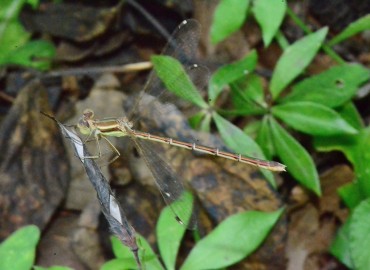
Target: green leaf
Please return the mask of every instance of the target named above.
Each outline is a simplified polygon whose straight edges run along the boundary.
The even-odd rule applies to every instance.
[[[13,51],[21,47],[26,43],[30,36],[30,34],[25,31],[23,27],[18,21],[14,20],[5,23],[0,21],[0,63],[5,63],[7,58],[10,56]]]
[[[139,255],[143,265],[145,265],[147,269],[154,269],[152,270],[159,269],[163,269],[163,267],[158,258],[156,254],[151,247],[144,237],[138,234],[138,243],[140,244],[140,248]]]
[[[38,266],[37,266],[33,266],[33,270],[75,270],[71,268],[70,267],[60,266],[42,267]]]
[[[205,111],[201,110],[203,111],[200,111],[188,118],[189,123],[190,125],[193,129],[197,129],[199,127],[202,120],[205,116]]]
[[[262,121],[262,124],[257,137],[256,141],[261,147],[267,158],[270,159],[274,156],[276,155],[276,151],[275,151],[273,143],[272,136],[269,124],[268,117],[264,117]]]
[[[206,113],[204,118],[202,120],[200,124],[199,129],[200,131],[207,132],[209,133],[211,129],[211,122],[212,118],[211,114],[207,113]]]
[[[38,228],[34,225],[30,225],[17,230],[13,233],[6,239],[0,244],[0,269],[12,269],[17,270],[30,269],[34,263],[36,254],[36,247],[40,237],[40,232]]]
[[[19,13],[26,0],[3,0],[1,1],[0,18],[0,23],[2,31],[3,30],[5,26],[6,29],[6,24],[9,20],[18,18]],[[0,41],[2,37],[0,33]]]
[[[111,236],[111,240],[113,252],[116,257],[122,259],[134,259],[130,248],[122,244],[122,242],[115,236]],[[135,263],[136,265],[136,262]]]
[[[113,259],[106,262],[102,265],[100,270],[126,270],[137,269],[137,265],[135,261],[136,260],[130,259],[130,260],[119,258],[117,259]]]
[[[0,62],[0,64],[12,64],[36,68],[42,70],[46,70],[50,69],[51,61],[55,54],[55,50],[54,45],[46,41],[40,40],[32,41],[27,43],[23,46],[16,50],[10,55],[5,59],[3,63]]]
[[[26,0],[28,4],[30,4],[34,10],[35,9],[37,8],[39,4],[39,0]]]
[[[330,151],[337,150],[343,152],[348,160],[352,163],[355,171],[357,183],[358,183],[360,192],[363,197],[370,197],[370,165],[370,152],[363,149],[370,149],[370,125],[367,128],[361,129],[359,133],[355,135],[339,136],[330,137],[326,138],[314,138],[314,144],[316,148],[320,151]]]
[[[309,101],[319,103],[329,107],[336,107],[342,105],[350,100],[355,94],[361,84],[369,80],[370,76],[369,70],[360,65],[354,64],[344,64],[346,65],[336,66],[319,74],[304,80],[294,85],[291,93],[282,99],[282,102],[303,101]]]
[[[180,269],[182,270],[215,269],[226,267],[236,263],[252,253],[262,243],[281,215],[283,210],[282,209],[275,212],[267,213],[252,211],[237,214],[229,217],[219,225],[208,235],[196,244]]]
[[[262,29],[262,35],[265,47],[269,47],[268,46],[272,40],[280,26],[284,18],[287,6],[286,1],[257,0],[253,1],[253,12],[255,16],[257,21]],[[273,16],[269,16],[269,14],[273,14]]]
[[[370,197],[370,165],[369,167],[370,161],[370,151],[367,150],[370,149],[370,126],[368,126],[359,133],[357,137],[357,143],[355,148],[350,149],[348,150],[352,151],[354,170],[355,168],[356,177],[362,193],[365,197]]]
[[[351,254],[353,261],[355,267],[354,268],[358,270],[365,270],[369,269],[370,263],[370,258],[369,254],[370,246],[370,198],[362,202],[357,206],[353,212],[350,224],[350,239],[349,243]]]
[[[275,68],[272,78],[270,86],[271,92],[274,99],[276,99],[285,87],[286,87],[305,69],[312,60],[321,46],[327,33],[328,28],[326,27],[316,32],[311,34],[297,41],[286,49],[283,54],[280,58]]]
[[[141,235],[137,234],[137,241],[139,245],[139,257],[142,264],[149,269],[163,269],[163,268],[156,255],[152,249],[150,245]],[[113,252],[117,258],[122,262],[121,266],[123,265],[128,268],[123,269],[137,269],[138,267],[136,261],[132,252],[130,248],[122,244],[122,243],[118,238],[114,236],[115,237],[111,237],[112,246],[113,248]],[[117,262],[112,262],[105,267],[112,267],[111,264],[115,266]],[[107,268],[110,269],[112,268]]]
[[[328,44],[330,46],[334,45],[360,32],[370,29],[370,14],[367,15],[355,21],[350,24],[339,34],[331,40]]]
[[[30,33],[26,32],[18,18],[22,6],[27,2],[34,6],[38,4],[37,0],[32,2],[24,0],[9,1],[5,0],[1,2],[0,17],[0,66],[12,64],[15,65],[20,65],[45,70],[50,68],[50,58],[54,56],[55,50],[52,44],[45,41],[39,41],[27,42],[30,37]]]
[[[349,244],[350,218],[348,218],[346,222],[339,230],[332,244],[331,243],[330,251],[336,258],[350,269],[354,269],[354,267],[350,252]]]
[[[231,91],[231,95],[233,103],[235,108],[235,112],[240,115],[262,115],[267,113],[268,106],[264,99],[264,91],[260,77],[251,73],[244,78],[242,78],[230,84]]]
[[[291,102],[280,105],[274,106],[272,110],[273,115],[279,118],[287,124],[295,129],[308,134],[316,136],[327,136],[347,134],[355,134],[359,132],[346,122],[337,112],[330,108],[323,105],[311,102],[304,102]]]
[[[218,69],[212,76],[209,83],[209,92],[208,90],[209,97],[214,104],[218,96],[221,92],[224,86],[236,80],[241,77],[245,76],[247,74],[252,72],[255,68],[257,61],[258,56],[255,50],[254,50],[241,60],[224,66]]]
[[[350,210],[354,209],[361,201],[365,199],[365,198],[360,190],[360,186],[356,180],[355,182],[349,183],[343,186],[338,189],[338,193],[343,201]]]
[[[314,138],[314,147],[320,151],[331,151],[335,150],[343,152],[348,160],[353,164],[354,169],[356,176],[356,185],[358,185],[357,191],[361,194],[351,194],[362,198],[366,198],[370,196],[370,166],[369,168],[370,160],[370,155],[369,151],[364,151],[364,149],[369,149],[370,145],[370,127],[360,130],[359,134],[348,136],[319,137]],[[356,197],[352,199],[356,202]]]
[[[216,113],[214,112],[212,115],[218,130],[223,140],[229,148],[230,148],[234,151],[243,155],[254,157],[260,159],[266,159],[261,149],[256,142],[247,135],[244,132],[234,125]],[[277,187],[273,176],[271,172],[266,170],[261,170],[262,173],[273,187]]]
[[[201,131],[208,132],[209,134],[211,127],[211,114],[204,110],[201,111],[192,116],[188,119],[189,123],[193,129],[197,129]]]
[[[168,205],[161,213],[160,217],[158,221],[156,229],[158,242],[158,245],[162,259],[167,270],[175,269],[175,265],[177,256],[181,242],[186,230],[186,227],[175,220],[172,209]],[[189,193],[187,193],[188,196],[193,196]]]
[[[259,120],[253,120],[255,121],[250,121],[245,127],[244,125],[243,132],[252,138],[255,138],[258,131],[260,130],[261,126],[261,121]]]
[[[183,99],[192,103],[202,108],[208,108],[208,105],[203,99],[189,77],[186,73],[180,62],[173,58],[169,56],[159,56],[158,55],[150,57],[157,75],[162,81],[168,90],[172,92],[176,95]]]
[[[211,26],[211,43],[215,44],[223,40],[241,27],[245,20],[247,16],[247,12],[250,2],[249,0],[221,0],[218,5],[214,13],[213,22]]]
[[[340,114],[342,118],[346,121],[353,127],[358,130],[362,129],[364,126],[363,120],[362,119],[356,107],[353,103],[354,102],[349,101],[341,106],[336,108],[336,111]]]
[[[272,118],[269,118],[271,127],[271,132],[273,139],[274,144],[277,154],[286,166],[288,171],[304,186],[316,193],[317,195],[321,195],[321,191],[320,184],[317,171],[314,163],[311,157],[303,147],[282,127]]]
[[[355,146],[358,142],[358,134],[354,135],[341,136],[319,137],[313,137],[313,143],[316,150],[323,152],[335,151],[339,151],[343,152],[348,160],[353,164],[354,161],[353,150]]]
[[[19,22],[18,17],[20,11],[26,0],[4,0],[1,2],[0,15],[0,63],[3,63],[6,58],[15,50],[19,48],[25,44],[31,35],[28,32],[27,33],[21,23]]]

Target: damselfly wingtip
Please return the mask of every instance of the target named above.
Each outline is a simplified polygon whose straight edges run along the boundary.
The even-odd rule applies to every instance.
[[[175,218],[178,223],[182,225],[184,225],[184,222],[179,218],[180,217],[176,215]]]
[[[181,220],[179,216],[178,217],[176,214],[175,219],[177,222],[178,223],[183,226],[186,226],[186,229],[191,230],[196,230],[198,227],[197,220],[192,220],[187,223],[186,223],[182,220]]]

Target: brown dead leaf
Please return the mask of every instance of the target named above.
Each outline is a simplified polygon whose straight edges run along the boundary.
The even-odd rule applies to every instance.
[[[319,201],[317,206],[311,201],[304,200],[307,204],[300,205],[293,210],[289,216],[290,220],[288,234],[287,256],[289,259],[288,270],[305,269],[309,270],[322,269],[320,265],[334,265],[339,266],[339,263],[328,253],[329,247],[334,238],[339,225],[338,220],[344,222],[348,215],[348,209],[341,207],[340,199],[337,192],[338,188],[347,183],[351,182],[353,178],[353,173],[347,165],[339,165],[322,174],[320,178],[321,181],[323,194]]]
[[[43,4],[42,9],[36,10],[27,10],[20,15],[24,24],[30,32],[38,32],[50,34],[54,36],[66,38],[78,42],[84,42],[89,41],[102,34],[110,27],[112,22],[116,18],[119,7],[106,8],[85,6],[80,4],[62,3],[51,3],[47,4]]]
[[[349,166],[345,165],[338,165],[326,172],[321,176],[321,184],[323,193],[320,199],[319,206],[320,215],[328,214],[328,213],[339,219],[340,221],[344,223],[348,216],[348,210],[341,202],[340,198],[338,194],[338,188],[353,181],[355,176],[353,172]]]
[[[0,147],[1,151],[0,158],[0,213],[1,217],[0,226],[0,237],[5,237],[13,231],[22,226],[29,224],[34,224],[43,229],[63,198],[69,182],[69,173],[68,166],[61,136],[55,124],[40,114],[40,111],[48,111],[47,99],[45,91],[39,81],[35,80],[30,83],[20,92],[7,116],[0,127]]]

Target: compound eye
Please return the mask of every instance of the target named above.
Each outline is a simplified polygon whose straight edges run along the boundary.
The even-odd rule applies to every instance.
[[[77,127],[82,134],[90,134],[91,130],[90,132],[90,126],[88,122],[82,117],[82,119],[81,117],[77,123]]]
[[[77,125],[79,128],[89,128],[89,123],[82,117],[81,117],[78,122]]]

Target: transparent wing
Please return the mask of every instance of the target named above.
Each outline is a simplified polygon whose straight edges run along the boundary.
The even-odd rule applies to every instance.
[[[197,63],[196,55],[197,53],[200,35],[200,24],[195,20],[191,19],[182,22],[174,32],[168,42],[161,55],[171,56],[180,62],[183,66],[187,74],[198,90],[204,89],[208,82],[209,76],[208,68]],[[147,82],[143,90],[140,94],[130,111],[129,119],[134,123],[138,120],[132,117],[137,117],[136,112],[138,108],[138,104],[144,94],[148,94],[154,97],[162,103],[176,103],[176,100],[179,100],[175,95],[166,89],[154,70],[150,74]],[[195,94],[188,91],[186,86],[180,88],[184,90],[180,96],[184,97]],[[167,70],[168,74],[172,72],[172,70]]]
[[[187,66],[192,65],[196,56],[200,37],[201,33],[200,29],[200,25],[197,21],[193,19],[189,19],[182,22],[172,34],[167,44],[163,50],[161,54],[171,56],[177,59],[182,63]]]
[[[185,225],[189,229],[195,229],[197,226],[197,221],[194,209],[194,202],[192,197],[184,187],[182,182],[172,170],[168,164],[160,157],[157,154],[148,141],[138,139],[134,137],[131,137],[146,163],[152,174],[164,200],[174,213],[175,217],[180,223]]]
[[[194,204],[192,198],[184,187],[182,182],[172,170],[168,164],[158,155],[150,142],[136,138],[131,136],[136,146],[143,157],[154,178],[157,185],[166,203],[172,210],[178,220],[190,229],[195,229],[197,222],[194,211]],[[195,64],[197,62],[196,57],[200,35],[200,24],[195,20],[187,20],[180,24],[180,25],[171,36],[162,54],[173,57],[181,63],[187,75],[198,90],[202,90],[208,84],[209,72],[207,68],[201,65]],[[172,103],[179,104],[175,101],[180,101],[183,105],[185,100],[190,100],[189,95],[195,94],[188,91],[187,86],[181,87],[181,100],[166,88],[154,70],[153,69],[143,90],[139,95],[130,111],[129,119],[134,123],[142,116],[142,110],[149,107],[159,115],[163,115],[163,110],[158,111],[157,108],[170,108],[167,103]],[[174,71],[169,68],[163,72],[169,74]],[[163,106],[153,106],[158,100]],[[147,94],[155,98],[143,98]],[[167,109],[165,115],[170,114]]]

